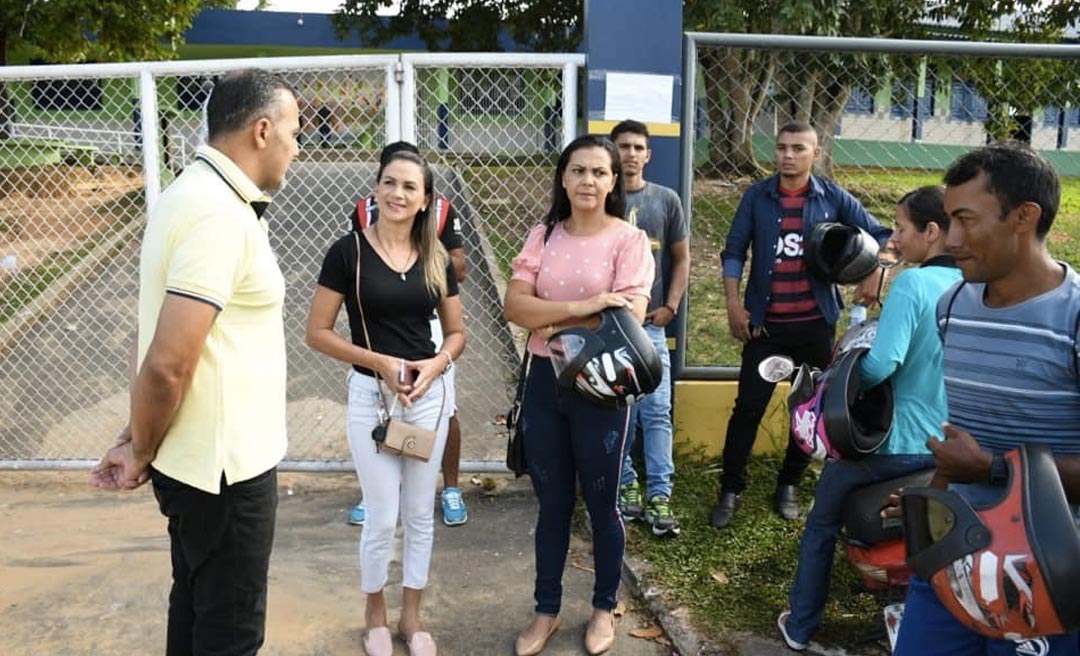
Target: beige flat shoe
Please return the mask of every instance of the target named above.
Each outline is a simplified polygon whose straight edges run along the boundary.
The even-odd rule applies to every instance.
[[[393,656],[393,643],[390,629],[386,625],[364,631],[363,646],[367,656]]]
[[[425,631],[417,631],[407,638],[402,634],[402,640],[406,643],[410,656],[437,656],[437,650],[436,644],[431,634]]]
[[[556,616],[546,634],[539,638],[531,639],[524,638],[524,631],[518,637],[515,644],[515,650],[516,656],[534,656],[541,653],[544,649],[548,640],[558,630],[561,625],[561,618]]]
[[[587,625],[584,640],[584,646],[587,653],[591,656],[597,656],[610,650],[614,644],[615,638],[614,614],[609,614],[609,619],[595,622],[590,621]]]

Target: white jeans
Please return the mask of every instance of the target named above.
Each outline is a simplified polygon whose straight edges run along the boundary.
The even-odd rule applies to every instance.
[[[432,551],[434,528],[434,498],[450,417],[454,402],[454,388],[441,376],[408,410],[399,404],[393,414],[393,418],[436,431],[436,442],[430,459],[426,462],[377,450],[371,434],[377,423],[379,383],[373,378],[350,370],[348,381],[347,435],[356,471],[361,483],[367,514],[359,545],[362,592],[369,594],[381,591],[386,585],[400,507],[404,532],[403,567],[403,586],[419,590],[426,587]],[[382,398],[392,403],[393,397],[384,385]]]

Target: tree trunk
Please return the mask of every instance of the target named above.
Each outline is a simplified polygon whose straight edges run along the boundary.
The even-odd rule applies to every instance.
[[[754,159],[752,138],[755,119],[763,100],[751,92],[755,89],[767,86],[768,82],[759,80],[755,86],[747,85],[746,80],[756,78],[750,72],[755,59],[751,53],[739,53],[729,49],[707,52],[702,58],[706,88],[707,111],[710,121],[710,138],[709,161],[711,173],[755,177],[762,175],[764,170]]]
[[[834,162],[833,149],[836,126],[840,118],[851,92],[851,86],[837,82],[826,85],[820,85],[817,95],[814,101],[814,114],[813,125],[818,131],[822,153],[817,166],[817,171],[819,175],[830,179],[834,177]]]

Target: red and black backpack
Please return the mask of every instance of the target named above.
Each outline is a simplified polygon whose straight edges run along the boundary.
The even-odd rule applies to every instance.
[[[354,230],[363,230],[370,226],[376,219],[378,209],[374,196],[369,196],[357,201]],[[441,237],[448,221],[451,205],[450,200],[440,195],[436,197],[434,211],[437,221],[437,235]]]

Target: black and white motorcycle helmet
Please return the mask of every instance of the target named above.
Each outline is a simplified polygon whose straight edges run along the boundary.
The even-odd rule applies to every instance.
[[[555,333],[547,343],[558,384],[565,389],[573,389],[589,400],[600,405],[613,408],[628,407],[659,386],[663,372],[661,358],[645,331],[627,308],[607,308],[601,312],[601,325],[593,331],[582,327],[568,328]]]
[[[840,223],[826,222],[814,226],[804,246],[804,258],[808,271],[814,276],[827,282],[845,284],[858,282],[874,271],[879,265],[878,254],[880,247],[876,240],[867,232],[861,228]]]

